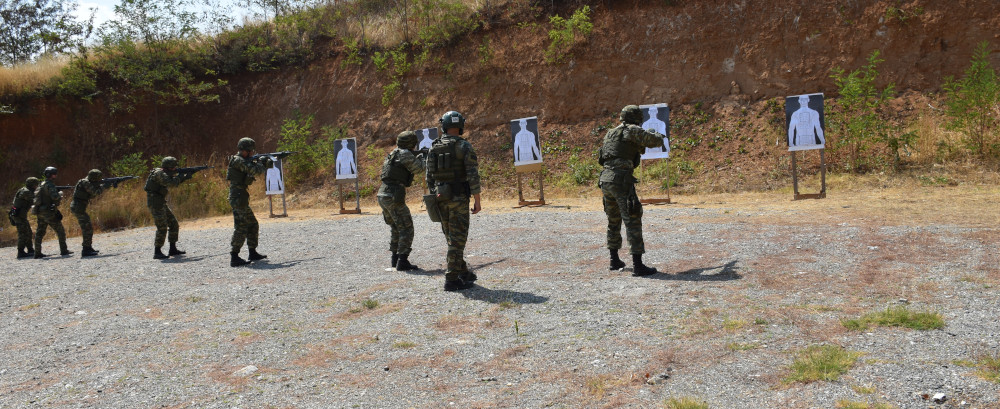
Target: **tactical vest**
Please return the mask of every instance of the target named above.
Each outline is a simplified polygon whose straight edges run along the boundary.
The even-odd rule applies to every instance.
[[[443,136],[434,140],[428,154],[428,168],[433,167],[433,171],[429,172],[432,179],[437,183],[452,183],[467,182],[467,177],[464,162],[464,154],[459,147],[459,142],[463,140],[458,137]]]
[[[160,183],[156,180],[155,175],[158,170],[163,170],[160,168],[156,168],[151,171],[144,186],[144,190],[149,193],[158,194],[164,197],[168,194],[168,187]]]
[[[394,149],[387,157],[383,164],[380,175],[381,182],[388,184],[398,184],[407,187],[411,186],[414,178],[414,175],[400,163],[399,157],[401,153],[401,149]]]
[[[26,187],[23,187],[16,192],[15,198],[12,205],[20,211],[30,208],[34,199],[34,194],[31,190]]]
[[[80,179],[74,188],[74,192],[73,199],[76,200],[88,201],[91,197],[89,193],[82,187],[85,183],[91,183],[86,179]]]
[[[606,136],[600,149],[599,163],[603,165],[607,161],[613,159],[623,159],[632,162],[633,168],[638,167],[641,153],[640,152],[641,146],[627,141],[625,139],[626,134],[629,130],[626,124],[622,124],[610,131]]]
[[[238,155],[234,155],[229,157],[229,166],[228,166],[226,179],[230,182],[230,187],[236,187],[245,189],[256,180],[254,176],[239,169],[238,167],[234,166],[235,161],[244,159]]]
[[[35,192],[35,196],[33,202],[34,206],[38,209],[47,209],[53,205],[58,205],[55,200],[58,200],[58,191],[55,187],[54,181],[46,180],[39,185]],[[56,190],[56,198],[53,198],[49,190]]]

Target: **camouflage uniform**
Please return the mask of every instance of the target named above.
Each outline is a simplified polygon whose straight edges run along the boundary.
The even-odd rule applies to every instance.
[[[70,208],[71,211],[78,220],[81,228],[82,242],[82,247],[88,249],[92,247],[93,229],[90,217],[86,211],[90,200],[103,192],[105,188],[99,183],[93,182],[87,178],[78,181],[74,189],[74,193]]]
[[[37,217],[37,227],[36,227],[34,248],[36,256],[41,255],[41,245],[48,226],[51,226],[57,235],[61,254],[69,254],[66,239],[66,234],[61,221],[63,217],[61,213],[58,209],[62,199],[55,183],[51,179],[46,179],[38,188],[35,193],[34,203]]]
[[[155,168],[149,174],[144,189],[147,193],[147,205],[152,215],[157,230],[155,236],[154,245],[157,250],[162,247],[166,238],[172,245],[178,241],[179,231],[179,223],[167,205],[166,196],[168,192],[168,187],[175,187],[188,178],[175,173],[169,173],[162,168]]]
[[[382,211],[384,221],[391,229],[390,251],[395,254],[406,255],[410,253],[414,235],[414,229],[411,215],[405,201],[406,187],[411,185],[414,175],[424,171],[425,165],[423,160],[408,149],[396,148],[386,157],[383,165],[381,175],[382,184],[377,192],[377,199]]]
[[[627,238],[633,255],[640,255],[645,252],[641,225],[642,209],[634,187],[636,180],[633,175],[633,169],[639,165],[640,152],[643,147],[657,147],[663,144],[663,135],[645,130],[635,124],[623,123],[617,127],[609,130],[605,137],[599,153],[600,163],[604,166],[598,183],[602,191],[604,210],[608,218],[607,237],[607,248],[615,252],[622,247],[621,224],[625,224]]]
[[[255,181],[255,176],[266,172],[267,167],[264,163],[253,161],[249,158],[244,158],[239,155],[234,155],[229,158],[227,178],[230,182],[229,202],[232,208],[234,219],[234,230],[231,241],[232,253],[239,253],[245,241],[251,252],[258,247],[259,224],[249,204],[248,186]]]
[[[426,180],[431,192],[438,195],[438,204],[440,212],[442,229],[448,244],[446,281],[458,281],[471,273],[464,259],[464,249],[466,245],[470,220],[470,197],[480,193],[481,189],[477,155],[468,141],[458,136],[444,134],[433,142],[426,164]]]
[[[36,178],[30,178],[26,183],[25,187],[20,188],[16,193],[9,216],[11,223],[16,227],[18,234],[18,251],[24,250],[33,251],[32,234],[31,227],[27,216],[34,200],[34,189],[37,188],[38,182]]]

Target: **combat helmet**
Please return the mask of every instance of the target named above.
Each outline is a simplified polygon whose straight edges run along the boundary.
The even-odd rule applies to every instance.
[[[178,164],[178,162],[176,158],[171,156],[168,156],[161,159],[161,168],[168,169],[172,168],[176,168]]]
[[[459,112],[455,111],[447,111],[442,117],[439,121],[441,125],[441,130],[446,133],[447,129],[454,128],[460,128],[460,135],[464,129],[465,119]]]
[[[26,180],[25,185],[29,190],[33,190],[36,189],[39,184],[39,179],[35,177],[28,177]]]
[[[99,182],[102,180],[103,176],[102,172],[97,169],[93,169],[88,172],[87,178],[88,180],[89,181],[93,183]]]
[[[622,110],[620,116],[623,123],[629,124],[638,125],[642,123],[642,118],[643,118],[641,110],[638,106],[634,105],[626,105]]]
[[[416,146],[417,142],[417,134],[413,131],[404,131],[397,135],[396,140],[396,144],[399,148],[408,149],[412,149]]]
[[[255,142],[252,138],[244,137],[239,140],[237,146],[238,150],[255,151]]]
[[[50,166],[46,167],[43,171],[43,175],[47,178],[57,174],[58,172],[57,168]]]

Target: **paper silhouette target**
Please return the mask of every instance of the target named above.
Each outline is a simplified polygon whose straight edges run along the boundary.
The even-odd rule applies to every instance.
[[[538,135],[538,130],[537,117],[515,119],[510,122],[512,140],[514,167],[520,167],[529,165],[540,164],[542,161],[542,156],[540,148],[540,141]]]
[[[785,110],[789,151],[820,149],[825,149],[825,123],[823,105],[823,93],[814,94],[791,96],[786,97]]]
[[[430,149],[432,144],[433,140],[437,139],[438,135],[438,128],[427,128],[423,129],[414,131],[417,135],[418,139],[417,150],[424,149]]]
[[[643,114],[643,121],[640,126],[644,129],[651,130],[664,135],[662,146],[651,148],[645,148],[644,152],[640,155],[641,160],[665,158],[669,158],[670,152],[669,131],[670,127],[669,122],[669,109],[668,105],[664,103],[659,104],[645,105],[639,106]]]
[[[272,157],[273,164],[272,168],[267,169],[265,179],[266,191],[266,195],[280,195],[285,193],[284,189],[285,187],[283,177],[283,165],[281,159],[279,159]]]
[[[335,164],[336,172],[336,179],[341,180],[357,179],[358,171],[358,167],[356,161],[357,156],[356,154],[357,146],[355,138],[348,138],[346,139],[340,139],[335,141],[335,150],[336,160]]]

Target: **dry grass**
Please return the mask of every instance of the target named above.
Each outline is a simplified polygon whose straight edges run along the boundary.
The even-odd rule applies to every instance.
[[[0,66],[0,95],[14,95],[32,91],[43,87],[51,81],[51,79],[61,74],[62,68],[66,66],[69,60],[69,57],[42,57],[38,61],[10,66]]]

